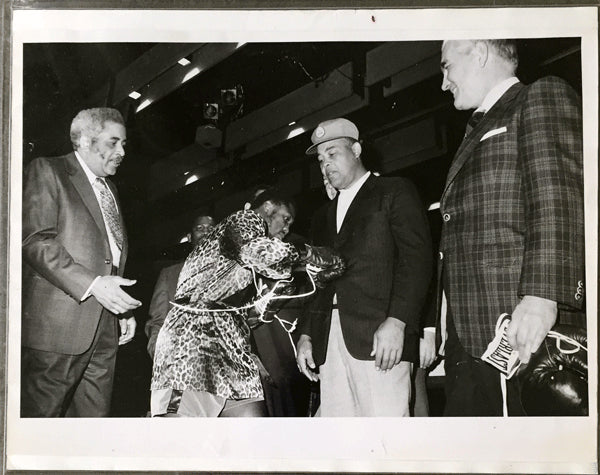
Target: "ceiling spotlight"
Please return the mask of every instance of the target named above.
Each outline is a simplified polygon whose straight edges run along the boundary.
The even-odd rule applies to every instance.
[[[191,184],[199,180],[199,177],[195,174],[193,174],[186,179],[184,186],[186,186]]]
[[[129,94],[129,97],[135,100],[139,99],[141,96],[141,94],[136,91],[134,91]]]
[[[148,106],[152,103],[152,100],[150,99],[146,99],[137,107],[136,112],[136,113],[140,111]]]
[[[290,139],[299,135],[306,131],[305,130],[303,127],[297,127],[289,132],[287,139]]]
[[[186,73],[186,74],[182,80],[182,84],[194,77],[201,72],[199,67],[194,67]]]
[[[182,66],[186,66],[190,64],[191,63],[188,59],[184,57],[179,60],[178,59],[178,63]]]
[[[237,102],[237,90],[235,89],[221,89],[221,103],[225,106],[232,106],[236,104]]]
[[[216,120],[219,118],[219,105],[216,103],[205,103],[203,107],[203,116],[205,119]]]

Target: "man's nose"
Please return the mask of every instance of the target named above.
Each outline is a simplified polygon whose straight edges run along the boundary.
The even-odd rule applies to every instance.
[[[118,154],[122,157],[126,156],[125,155],[125,151],[124,148],[122,144],[118,143],[116,147],[116,150]]]
[[[444,73],[441,87],[442,91],[447,91],[449,88],[449,82],[447,78],[447,74],[445,73]]]

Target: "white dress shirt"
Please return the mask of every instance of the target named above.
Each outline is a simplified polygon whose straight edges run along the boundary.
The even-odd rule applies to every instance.
[[[515,84],[519,82],[518,78],[514,76],[509,78],[502,81],[492,88],[485,97],[480,106],[476,110],[476,112],[486,112],[490,110],[495,104],[504,94],[507,90]]]

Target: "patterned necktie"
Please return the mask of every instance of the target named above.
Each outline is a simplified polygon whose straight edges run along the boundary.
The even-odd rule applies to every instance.
[[[465,137],[469,135],[471,132],[479,123],[483,118],[485,114],[485,112],[481,111],[475,111],[468,120],[466,128]]]
[[[100,195],[100,205],[104,219],[119,249],[122,250],[123,242],[123,235],[120,223],[119,217],[113,197],[104,180],[98,177],[97,177],[94,184]]]

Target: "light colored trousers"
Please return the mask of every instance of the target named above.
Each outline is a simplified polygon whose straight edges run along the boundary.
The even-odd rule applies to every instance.
[[[321,404],[316,416],[323,417],[391,416],[402,417],[409,417],[409,404],[411,393],[411,379],[412,363],[403,361],[386,372],[376,370],[374,360],[357,360],[348,353],[342,334],[338,309],[334,309],[332,313],[331,326],[325,363],[319,367],[321,398]]]

